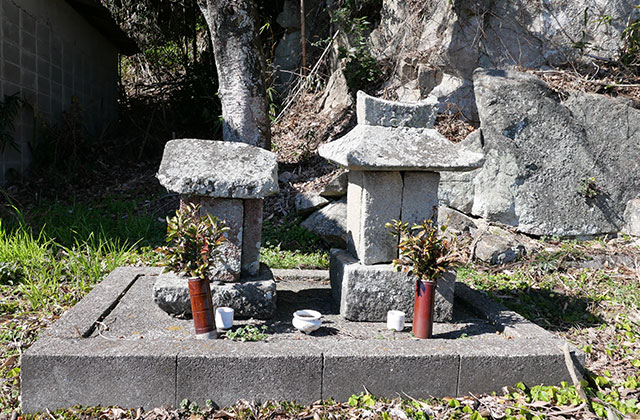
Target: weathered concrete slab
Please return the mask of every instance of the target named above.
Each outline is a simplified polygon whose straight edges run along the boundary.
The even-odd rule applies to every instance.
[[[197,402],[201,407],[208,398],[222,406],[232,405],[240,398],[262,402],[271,399],[291,401],[307,404],[322,398],[322,375],[323,357],[322,350],[309,343],[293,342],[281,342],[277,347],[268,343],[240,343],[216,340],[209,342],[200,342],[179,354],[177,360],[177,382],[176,405],[184,398]]]
[[[466,349],[460,355],[460,363],[458,395],[464,395],[470,393],[488,393],[500,390],[505,386],[512,386],[526,378],[524,382],[530,385],[535,384],[554,385],[569,379],[562,348],[564,341],[552,337],[545,340],[528,340],[526,347],[521,347],[523,343],[519,340],[505,340],[501,338],[487,338]],[[584,358],[578,362],[584,364]],[[574,348],[574,355],[577,354]]]
[[[117,306],[120,298],[124,295],[140,276],[157,274],[161,272],[162,268],[138,267],[117,267],[109,276],[109,281],[104,281],[94,287],[92,292],[75,305],[74,310],[66,311],[53,326],[44,331],[42,335],[64,338],[78,338],[91,335],[97,321],[102,320],[106,313]]]
[[[86,406],[115,405],[123,407],[137,407],[152,408],[171,403],[175,400],[176,368],[176,353],[167,342],[153,341],[108,340],[100,337],[88,339],[62,339],[51,337],[46,339],[39,340],[23,356],[21,364],[22,411],[29,413],[73,406],[78,404]]]
[[[443,340],[409,341],[398,342],[388,341],[361,341],[345,340],[324,352],[323,398],[333,398],[339,401],[345,401],[352,395],[366,390],[376,396],[392,398],[407,395],[418,398],[424,398],[437,395],[455,395],[457,390],[459,357],[457,353],[443,348]]]
[[[295,399],[303,403],[331,397],[341,400],[366,388],[375,395],[393,397],[404,392],[415,397],[452,396],[500,390],[501,386],[523,381],[528,384],[554,383],[570,379],[561,357],[563,341],[466,286],[458,284],[453,323],[436,323],[432,340],[412,339],[408,324],[403,332],[388,331],[382,322],[359,323],[347,321],[331,309],[329,286],[324,280],[278,280],[279,306],[274,320],[261,323],[268,328],[268,342],[242,343],[219,340],[204,342],[194,339],[192,321],[170,317],[152,302],[152,288],[160,268],[124,268],[115,271],[48,330],[23,354],[21,370],[23,412],[29,413],[81,404],[149,408],[180,403],[185,397],[203,404],[207,398],[224,407],[241,399]],[[324,314],[323,326],[309,337],[299,333],[290,324],[293,311],[303,308],[318,309]],[[70,333],[74,320],[85,320],[85,325],[95,325],[93,317],[102,320],[86,339]],[[577,364],[583,363],[584,355],[573,349]],[[253,319],[237,324],[262,324]],[[488,321],[483,322],[473,311]],[[98,310],[88,303],[100,305]]]
[[[384,321],[388,310],[400,310],[405,312],[408,320],[412,320],[415,291],[415,280],[404,273],[395,271],[391,264],[364,265],[344,250],[332,249],[331,254],[330,269],[333,298],[342,316],[351,321]],[[455,282],[455,273],[449,273],[438,281],[434,306],[435,322],[446,322],[452,320]]]
[[[161,184],[168,190],[183,195],[192,195],[227,198],[239,198],[243,199],[262,198],[278,192],[277,161],[276,155],[258,147],[242,143],[194,139],[180,139],[167,142],[157,176]]]

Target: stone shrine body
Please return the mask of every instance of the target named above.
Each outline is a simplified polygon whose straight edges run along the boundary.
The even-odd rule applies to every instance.
[[[394,219],[413,224],[437,218],[439,171],[467,171],[480,167],[483,162],[482,154],[470,152],[452,143],[433,128],[438,102],[431,99],[416,103],[400,103],[382,100],[358,92],[357,103],[358,125],[343,138],[319,147],[320,155],[348,168],[347,213],[348,250],[331,250],[331,282],[333,299],[346,319],[356,321],[383,321],[388,310],[397,309],[412,315],[414,291],[414,280],[403,273],[394,271],[390,263],[398,256],[398,241],[384,225]],[[450,274],[438,282],[435,306],[435,321],[450,321],[452,316],[455,276]]]
[[[276,308],[276,285],[270,270],[259,263],[263,212],[263,197],[278,193],[277,172],[277,160],[275,154],[260,148],[243,143],[193,139],[170,140],[166,145],[158,174],[159,181],[169,191],[180,194],[181,206],[192,203],[200,205],[200,213],[207,213],[224,220],[230,229],[226,235],[227,239],[221,247],[222,259],[212,276],[211,290],[214,307],[225,306],[232,307],[238,316],[265,319],[272,317]],[[154,300],[165,311],[174,315],[189,315],[191,310],[186,280],[173,273],[163,273],[154,286]]]

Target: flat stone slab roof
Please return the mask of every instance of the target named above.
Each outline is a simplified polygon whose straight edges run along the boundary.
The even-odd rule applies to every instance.
[[[152,408],[164,405],[178,405],[185,398],[202,405],[208,398],[220,406],[230,405],[241,399],[264,401],[268,399],[293,400],[304,403],[331,398],[341,401],[365,389],[377,396],[394,397],[406,394],[416,398],[453,396],[496,391],[521,381],[531,384],[556,384],[569,378],[561,348],[565,342],[461,283],[457,284],[453,323],[434,325],[434,339],[418,340],[411,336],[409,324],[403,332],[388,331],[384,323],[356,323],[343,320],[332,308],[327,272],[310,272],[315,280],[306,278],[304,272],[274,271],[278,290],[278,311],[274,319],[266,321],[240,320],[234,325],[253,324],[267,326],[267,342],[236,342],[222,339],[201,341],[194,338],[192,321],[170,317],[152,302],[152,287],[161,268],[123,267],[117,269],[81,301],[44,332],[23,356],[21,370],[23,411],[29,413],[79,404],[88,406],[103,405]],[[291,326],[292,313],[298,309],[317,309],[324,315],[323,327],[308,337]],[[577,364],[584,364],[584,355],[572,347],[572,354]]]
[[[430,171],[434,172],[449,171],[466,171],[478,168],[484,163],[484,154],[473,152],[451,142],[433,128],[388,127],[358,124],[355,128],[339,139],[322,145],[318,148],[318,153],[323,157],[353,170],[402,171]]]
[[[278,192],[277,165],[277,157],[273,153],[255,146],[242,143],[195,139],[179,139],[167,142],[157,176],[158,180],[167,190],[184,195],[195,195],[222,198],[238,198],[243,199],[262,198]]]

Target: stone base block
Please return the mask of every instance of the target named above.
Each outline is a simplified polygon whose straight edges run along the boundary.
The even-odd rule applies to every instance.
[[[233,308],[235,317],[251,317],[261,319],[268,319],[274,316],[276,308],[276,284],[269,269],[263,266],[258,276],[254,277],[243,278],[238,282],[233,283],[211,282],[212,303],[214,308],[224,306]],[[153,300],[162,310],[174,316],[191,318],[191,307],[187,280],[171,272],[159,274],[153,288]]]
[[[408,320],[412,320],[415,289],[415,278],[394,270],[391,264],[365,265],[361,263],[344,250],[335,249],[331,250],[330,272],[332,294],[335,304],[339,306],[340,314],[346,319],[354,321],[385,321],[388,310],[400,310],[405,312]],[[444,322],[451,321],[453,313],[453,302],[456,276],[455,272],[449,272],[439,280],[437,285],[434,309],[436,322]]]

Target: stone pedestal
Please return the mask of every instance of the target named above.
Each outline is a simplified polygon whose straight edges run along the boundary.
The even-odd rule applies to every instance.
[[[434,103],[409,104],[378,100],[358,92],[358,125],[341,139],[321,146],[319,150],[320,155],[348,168],[347,213],[347,251],[333,251],[331,259],[331,280],[333,297],[345,319],[360,321],[382,321],[390,309],[402,310],[412,317],[415,280],[393,269],[391,262],[398,257],[397,240],[384,225],[394,219],[413,224],[419,223],[426,219],[437,221],[438,187],[441,171],[466,171],[480,167],[484,156],[464,149],[450,142],[433,128]],[[455,274],[451,273],[438,281],[436,296],[436,321],[450,321],[452,316]]]
[[[261,319],[269,319],[275,314],[277,293],[273,275],[267,266],[263,265],[257,276],[245,276],[237,283],[225,283],[217,281],[211,282],[211,289],[213,308],[226,306],[234,309],[235,317],[251,317]],[[163,310],[171,315],[181,317],[191,317],[191,309],[187,279],[172,272],[159,274],[153,288],[153,300]]]
[[[415,286],[415,277],[408,276],[404,273],[395,271],[391,264],[364,265],[345,250],[332,249],[331,253],[330,274],[333,300],[344,318],[353,321],[373,321],[382,322],[386,320],[388,310],[400,310],[405,312],[408,321],[412,321]],[[435,322],[446,322],[452,320],[454,292],[456,276],[456,272],[449,272],[438,280],[434,306]]]
[[[188,204],[198,204],[202,214],[209,214],[223,220],[230,229],[225,235],[227,240],[220,247],[222,258],[211,275],[214,306],[232,306],[239,316],[269,317],[275,312],[275,283],[271,277],[267,278],[261,273],[259,260],[263,214],[263,198],[278,191],[276,156],[272,153],[249,144],[195,139],[170,140],[166,145],[158,174],[159,181],[168,190],[180,194],[182,207]],[[163,277],[154,291],[154,299],[165,310],[176,315],[189,312],[191,307],[184,305],[185,294],[179,281],[170,282]],[[178,309],[172,309],[174,300]]]

